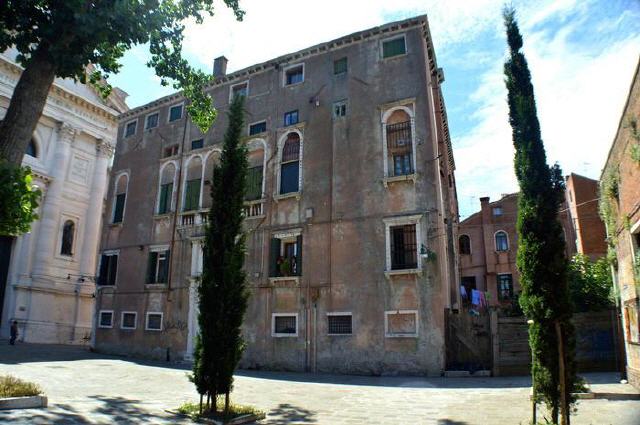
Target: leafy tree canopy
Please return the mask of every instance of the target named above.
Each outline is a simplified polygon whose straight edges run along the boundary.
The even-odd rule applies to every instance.
[[[215,111],[210,97],[203,92],[204,85],[210,80],[211,76],[190,66],[182,56],[182,44],[186,19],[193,19],[200,24],[207,15],[214,15],[214,0],[14,0],[2,0],[0,6],[0,52],[14,45],[19,52],[18,61],[24,68],[28,67],[36,52],[46,55],[46,60],[54,67],[56,76],[94,84],[105,97],[112,90],[107,81],[109,74],[117,73],[122,65],[118,61],[128,49],[135,45],[149,43],[151,58],[148,65],[154,68],[163,85],[168,85],[171,80],[175,89],[182,89],[191,102],[187,108],[194,123],[203,131],[207,131],[215,118]],[[240,8],[237,0],[223,0],[226,5],[232,9],[237,19],[242,20],[244,13]],[[86,70],[89,63],[95,66],[88,76]]]
[[[32,180],[30,168],[16,166],[4,160],[0,160],[0,209],[0,235],[5,236],[16,236],[30,231],[30,223],[39,217],[35,213],[41,193],[39,189],[32,187]]]
[[[576,254],[570,261],[568,274],[570,295],[576,311],[581,312],[602,310],[612,306],[611,290],[613,286],[611,274],[610,266],[606,258],[601,258],[595,261],[591,261],[587,256],[580,254]]]

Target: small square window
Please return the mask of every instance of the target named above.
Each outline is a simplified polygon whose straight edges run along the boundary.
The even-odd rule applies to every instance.
[[[171,122],[179,120],[182,118],[183,105],[181,103],[180,105],[176,105],[171,107],[169,111],[169,122]]]
[[[146,120],[145,129],[150,129],[158,127],[158,123],[159,115],[158,113],[153,113],[155,114],[147,115]]]
[[[245,82],[231,86],[230,97],[229,101],[231,102],[236,96],[243,97],[247,97],[248,95],[248,82]]]
[[[145,329],[147,330],[151,330],[158,331],[162,330],[163,314],[161,313],[147,313],[146,320],[146,325]]]
[[[334,61],[334,75],[338,75],[347,73],[348,65],[347,58],[345,57]]]
[[[497,207],[493,207],[492,212],[494,217],[495,216],[501,216],[503,215],[503,211],[502,207],[498,206]]]
[[[113,311],[111,310],[101,310],[99,314],[99,327],[102,328],[112,328],[113,326]]]
[[[383,58],[387,58],[402,55],[406,53],[406,49],[405,36],[400,37],[385,41],[384,40],[382,44],[383,50]]]
[[[347,110],[347,102],[348,101],[344,100],[343,101],[335,102],[333,106],[333,116],[334,118],[338,118],[346,116]]]
[[[296,124],[299,122],[299,117],[298,110],[296,110],[285,113],[284,118],[284,126],[288,126]]]
[[[285,70],[285,85],[287,86],[296,84],[304,82],[304,65],[298,65],[292,67]]]
[[[121,319],[121,329],[136,329],[137,325],[137,313],[135,312],[122,312]]]
[[[249,128],[249,135],[254,135],[266,132],[267,128],[266,120],[261,122],[255,123],[250,125]]]
[[[174,156],[178,154],[178,145],[176,144],[177,145],[172,145],[165,148],[163,154],[163,156],[164,158]]]
[[[352,335],[352,313],[328,313],[328,335]]]
[[[297,328],[297,314],[285,314],[275,313],[273,316],[273,321],[272,336],[296,337],[298,333]]]
[[[137,125],[137,120],[133,121],[132,121],[126,124],[125,129],[125,136],[123,137],[129,137],[135,134],[136,133]]]
[[[204,139],[196,139],[191,142],[191,150],[194,150],[202,148],[204,145]]]

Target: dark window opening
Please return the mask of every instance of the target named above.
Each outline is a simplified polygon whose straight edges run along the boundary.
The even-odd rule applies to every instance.
[[[470,236],[466,235],[461,235],[459,238],[459,253],[462,255],[467,255],[471,254]]]
[[[463,303],[463,305],[467,306],[471,304],[472,289],[473,290],[477,289],[476,284],[476,276],[465,276],[467,277],[462,277],[461,281],[461,296]]]
[[[162,314],[158,313],[151,313],[147,314],[147,320],[146,329],[149,330],[162,330]]]
[[[342,101],[334,103],[334,107],[333,114],[334,118],[337,118],[346,116],[347,109],[347,105],[346,101]]]
[[[290,316],[274,316],[274,332],[277,334],[297,334],[297,317],[294,315]]]
[[[509,249],[508,242],[508,238],[506,232],[502,231],[500,231],[495,234],[496,251],[501,252],[506,251]]]
[[[191,150],[194,150],[202,148],[204,145],[204,139],[200,138],[202,139],[197,139],[192,141],[191,144]]]
[[[67,220],[64,224],[63,228],[62,239],[60,254],[67,256],[73,256],[73,245],[75,229],[75,224],[72,220]]]
[[[393,160],[393,176],[408,175],[413,173],[412,142],[411,125],[411,121],[407,121],[394,124],[390,124],[386,126],[387,149]]]
[[[334,75],[336,75],[343,74],[347,72],[348,66],[347,58],[345,57],[334,61]]]
[[[177,106],[173,106],[170,108],[169,117],[169,122],[177,121],[178,120],[182,118],[182,105],[175,105]]]
[[[417,252],[416,231],[416,227],[415,223],[410,225],[395,226],[390,228],[391,244],[391,256],[392,262],[391,266],[393,270],[412,269],[417,268]]]
[[[299,170],[300,139],[297,133],[291,133],[288,137],[284,145],[282,155],[280,180],[280,194],[294,193],[299,191]]]
[[[513,297],[513,282],[511,274],[501,274],[497,276],[497,288],[498,296],[499,300],[511,300]]]
[[[286,85],[291,85],[303,82],[304,77],[303,76],[303,67],[304,66],[300,65],[286,70]]]
[[[27,155],[32,157],[37,158],[37,148],[35,143],[33,139],[31,139],[27,147],[26,154]]]
[[[98,285],[109,286],[114,286],[116,282],[117,271],[118,261],[118,254],[112,254],[108,255],[104,254],[101,257],[100,267],[98,279]]]
[[[154,128],[158,126],[158,121],[159,115],[160,114],[157,113],[147,116],[146,123],[146,129],[150,129]]]
[[[113,223],[121,223],[123,220],[123,216],[126,197],[126,193],[121,193],[116,195],[114,212]]]
[[[296,237],[291,239],[282,240],[274,237],[271,241],[270,262],[270,277],[302,276],[302,235]]]
[[[299,117],[298,110],[293,110],[295,111],[291,111],[284,114],[284,126],[288,126],[296,124],[299,122]]]
[[[258,134],[265,132],[267,128],[266,121],[261,122],[250,125],[249,130],[249,135],[253,135]]]
[[[108,328],[112,327],[113,319],[113,312],[100,312],[100,327],[104,327]]]
[[[328,315],[328,334],[339,335],[348,335],[352,334],[352,315]]]
[[[170,250],[164,251],[153,251],[149,253],[149,257],[147,277],[147,284],[167,283],[168,277],[169,262],[170,256]]]
[[[122,315],[122,322],[121,327],[125,329],[135,329],[136,327],[136,323],[137,315],[136,313],[132,313],[124,312]]]
[[[125,129],[125,137],[129,137],[135,134],[136,132],[137,125],[137,121],[133,121],[128,123],[127,122]]]
[[[163,153],[163,157],[169,157],[177,155],[178,153],[179,146],[176,144],[177,145],[172,145],[165,148]]]

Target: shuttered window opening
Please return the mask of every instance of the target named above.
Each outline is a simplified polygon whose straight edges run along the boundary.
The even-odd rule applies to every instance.
[[[173,183],[167,183],[162,185],[161,184],[160,195],[158,210],[158,214],[164,214],[170,211],[171,204],[171,200],[173,188]]]
[[[334,75],[338,75],[343,74],[347,72],[347,67],[348,63],[346,57],[334,61]]]
[[[261,199],[262,195],[263,166],[256,166],[248,169],[247,176],[245,196],[245,200],[249,201]]]
[[[403,36],[394,39],[383,42],[383,58],[387,58],[395,56],[402,55],[406,53],[406,48],[405,37]]]
[[[170,108],[169,117],[169,122],[172,122],[178,120],[182,118],[182,114],[183,106],[181,105],[175,105]]]
[[[328,335],[352,335],[352,314],[331,314],[327,316],[328,320]]]
[[[98,279],[98,285],[109,286],[115,285],[116,281],[118,261],[118,254],[103,254],[101,257],[100,267]]]
[[[196,179],[188,180],[186,184],[186,189],[184,206],[183,211],[188,211],[197,210],[199,207],[199,200],[200,194],[201,178]]]
[[[153,251],[149,253],[149,257],[147,277],[147,284],[167,283],[168,279],[169,264],[170,254],[169,249],[165,251]]]
[[[302,276],[302,235],[299,235],[294,238],[287,238],[283,240],[276,238],[271,239],[270,254],[269,277]]]

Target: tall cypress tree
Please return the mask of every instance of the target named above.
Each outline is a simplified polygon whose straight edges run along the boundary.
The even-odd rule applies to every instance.
[[[565,255],[565,244],[561,226],[557,216],[564,194],[564,183],[561,170],[557,164],[549,169],[541,136],[530,72],[525,58],[521,50],[523,43],[513,8],[504,8],[503,15],[510,52],[504,67],[505,80],[508,91],[509,117],[515,151],[514,166],[520,189],[517,225],[519,241],[517,264],[523,290],[520,303],[528,319],[534,320],[529,329],[529,342],[533,353],[532,370],[537,397],[550,408],[553,423],[557,423],[561,399],[559,363],[559,347],[556,329],[558,323],[562,337],[565,362],[565,394],[567,402],[573,402],[571,392],[579,386],[575,369],[575,346],[574,329],[570,321],[572,313],[567,280],[567,261]]]
[[[244,118],[243,97],[236,97],[230,105],[228,126],[224,139],[224,144],[220,162],[214,169],[211,192],[212,200],[203,252],[203,271],[199,287],[199,318],[200,334],[196,349],[200,351],[195,356],[193,379],[201,395],[205,391],[212,402],[212,410],[215,410],[217,395],[226,394],[225,412],[229,409],[229,396],[233,382],[233,373],[243,352],[244,344],[241,333],[241,328],[248,301],[248,294],[243,266],[245,253],[245,240],[243,232],[243,207],[247,170],[247,151],[241,140]]]

